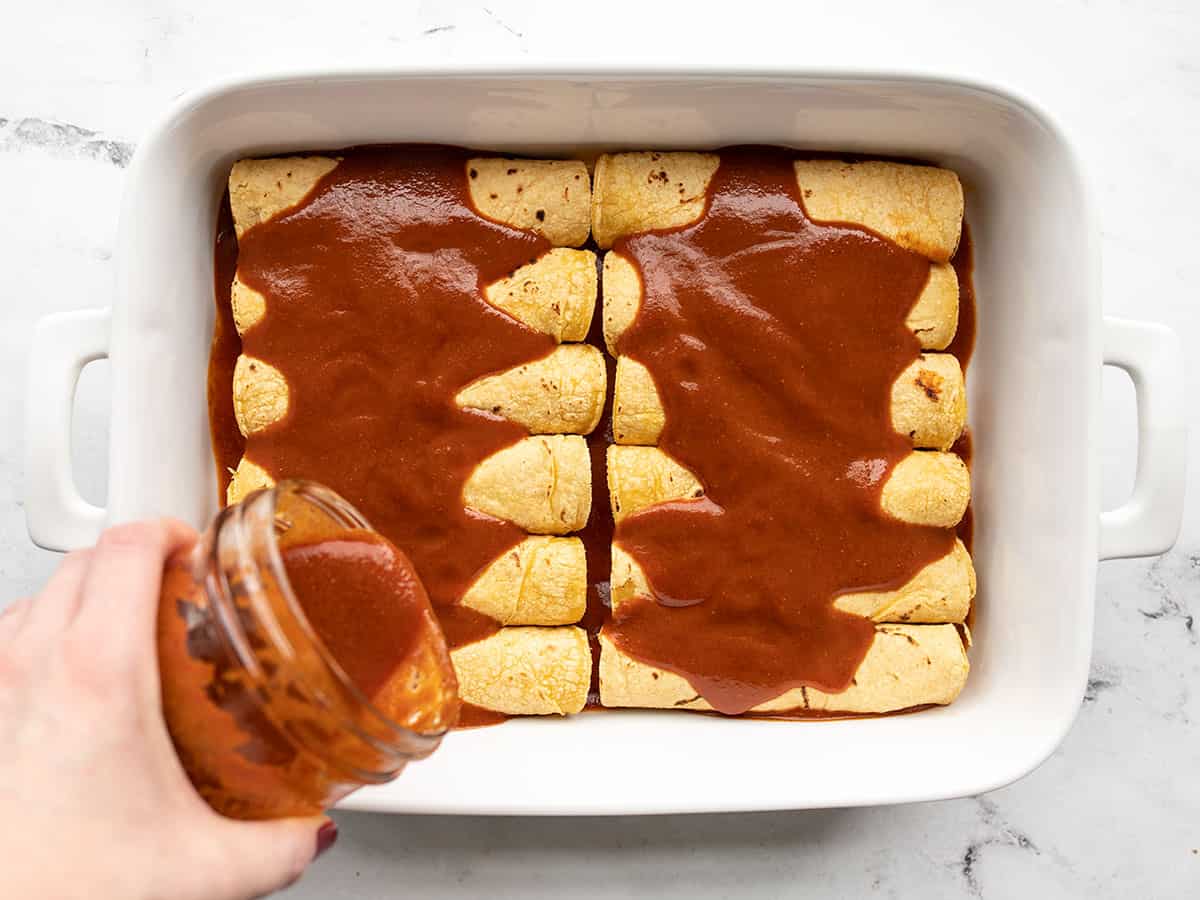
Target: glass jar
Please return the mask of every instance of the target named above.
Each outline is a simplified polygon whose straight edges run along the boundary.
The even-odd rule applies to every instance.
[[[426,711],[402,725],[388,717],[357,688],[311,627],[288,581],[281,554],[290,543],[335,537],[371,528],[352,506],[328,489],[307,481],[284,481],[220,512],[193,550],[169,561],[165,569],[158,616],[157,641],[165,720],[180,759],[196,789],[216,811],[235,818],[254,819],[317,814],[360,786],[383,783],[395,778],[409,761],[430,755],[458,713],[452,672],[447,679],[413,677],[409,705]],[[428,659],[445,658],[444,647],[428,651]]]

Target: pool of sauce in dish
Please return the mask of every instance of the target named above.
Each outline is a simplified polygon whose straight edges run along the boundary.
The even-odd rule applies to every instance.
[[[719,712],[738,715],[797,686],[837,692],[847,688],[874,638],[874,623],[833,608],[840,592],[895,589],[951,549],[954,531],[900,523],[882,514],[879,497],[889,470],[913,448],[890,424],[890,386],[920,353],[919,342],[903,323],[929,277],[929,261],[861,228],[808,220],[792,169],[793,153],[763,148],[725,150],[710,186],[706,214],[692,225],[622,238],[614,248],[634,261],[641,274],[645,293],[636,321],[620,339],[619,350],[650,368],[667,416],[658,446],[697,474],[705,488],[704,498],[658,505],[632,515],[617,526],[614,539],[643,565],[654,593],[622,605],[604,630],[624,652],[644,662],[680,674]]]
[[[969,225],[964,221],[959,247],[951,261],[957,275],[960,293],[958,326],[954,339],[945,352],[951,353],[957,357],[965,376],[975,348],[977,329],[977,307],[973,282],[974,250]],[[956,530],[957,535],[969,552],[974,556],[975,511],[973,495]],[[974,437],[968,425],[951,450],[962,458],[969,468],[973,466],[974,452]],[[973,599],[964,624],[967,629],[974,629],[981,596],[977,593]]]
[[[606,351],[603,335],[602,303],[598,302],[596,314],[586,340],[604,353],[608,389],[602,414],[597,426],[587,439],[591,463],[592,492],[591,511],[587,525],[578,535],[584,544],[587,568],[587,602],[585,614],[580,624],[588,634],[592,668],[587,707],[594,709],[600,708],[599,681],[599,664],[600,652],[598,636],[611,614],[610,582],[611,554],[614,526],[607,485],[606,466],[607,447],[613,443],[612,426],[613,386],[616,360]],[[598,252],[598,266],[600,258],[599,249],[589,242],[589,247]]]
[[[233,372],[242,347],[232,314],[231,287],[237,268],[238,245],[227,191],[222,199],[218,214],[214,252],[215,313],[207,379],[207,393],[210,435],[215,465],[219,496],[223,505],[231,473],[237,466],[244,452],[245,441],[237,425],[233,402]]]

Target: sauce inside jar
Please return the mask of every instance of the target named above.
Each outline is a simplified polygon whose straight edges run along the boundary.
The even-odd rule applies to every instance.
[[[292,481],[255,494],[221,512],[191,553],[170,559],[164,573],[158,615],[157,638],[164,718],[183,767],[201,796],[217,811],[236,818],[256,819],[315,814],[361,786],[391,781],[409,761],[431,754],[459,714],[457,687],[446,644],[425,591],[408,559],[337,495],[313,483]]]
[[[431,666],[441,678],[453,679],[453,674],[444,646],[426,591],[407,557],[382,536],[359,528],[331,538],[287,544],[280,553],[291,588],[313,630],[355,686],[389,718],[422,732],[435,728],[439,709],[434,690],[441,685],[428,684]]]

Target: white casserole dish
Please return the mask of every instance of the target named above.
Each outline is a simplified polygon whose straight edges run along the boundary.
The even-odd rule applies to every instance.
[[[1054,124],[1024,101],[979,85],[889,76],[800,74],[571,72],[523,74],[461,70],[296,75],[230,82],[181,101],[145,138],[130,169],[121,219],[116,307],[50,317],[38,329],[32,356],[27,512],[30,535],[40,545],[62,550],[92,542],[104,523],[168,513],[202,525],[217,508],[204,390],[213,305],[212,244],[218,202],[230,164],[239,156],[392,141],[431,141],[531,153],[565,153],[620,147],[700,148],[750,142],[917,157],[953,167],[963,179],[977,262],[978,342],[970,373],[970,416],[975,435],[976,564],[981,588],[968,688],[951,708],[873,720],[786,723],[632,711],[585,714],[569,721],[525,720],[450,736],[434,759],[411,767],[398,782],[352,796],[347,807],[395,812],[581,814],[748,810],[877,804],[951,797],[994,789],[1029,772],[1053,751],[1072,724],[1089,672],[1096,559],[1162,553],[1173,543],[1181,518],[1185,449],[1180,348],[1165,328],[1100,317],[1096,234],[1077,161]],[[72,391],[81,366],[103,356],[111,357],[113,393],[108,508],[82,501],[70,478],[68,441]],[[1137,386],[1140,447],[1135,495],[1123,508],[1100,515],[1096,448],[1102,363],[1125,367]]]

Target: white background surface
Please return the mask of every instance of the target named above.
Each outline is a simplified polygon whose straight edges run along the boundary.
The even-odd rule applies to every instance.
[[[124,167],[140,134],[174,96],[232,73],[348,62],[430,61],[695,63],[862,67],[942,72],[995,82],[1031,97],[1058,119],[1084,157],[1103,234],[1105,312],[1169,323],[1194,348],[1200,340],[1200,266],[1194,210],[1200,207],[1200,7],[1188,2],[935,3],[729,4],[720,17],[694,4],[604,2],[571,11],[566,3],[354,3],[86,2],[20,4],[7,15],[0,64],[0,580],[0,605],[39,586],[55,559],[28,543],[22,518],[21,438],[27,341],[34,319],[50,311],[110,303],[113,241]],[[1080,719],[1058,754],[1023,782],[982,798],[902,808],[785,814],[596,820],[389,818],[344,814],[340,844],[287,896],[300,898],[609,896],[614,897],[872,896],[887,897],[1195,897],[1200,890],[1200,643],[1200,512],[1192,502],[1178,547],[1162,560],[1107,563],[1100,567],[1094,669]],[[1131,484],[1135,451],[1132,390],[1121,375],[1106,373],[1101,445],[1105,506],[1119,504]],[[75,457],[86,496],[103,500],[107,429],[105,370],[94,365],[79,387]],[[1195,365],[1187,372],[1192,395],[1200,386]],[[1200,447],[1193,443],[1192,469],[1200,472]]]

